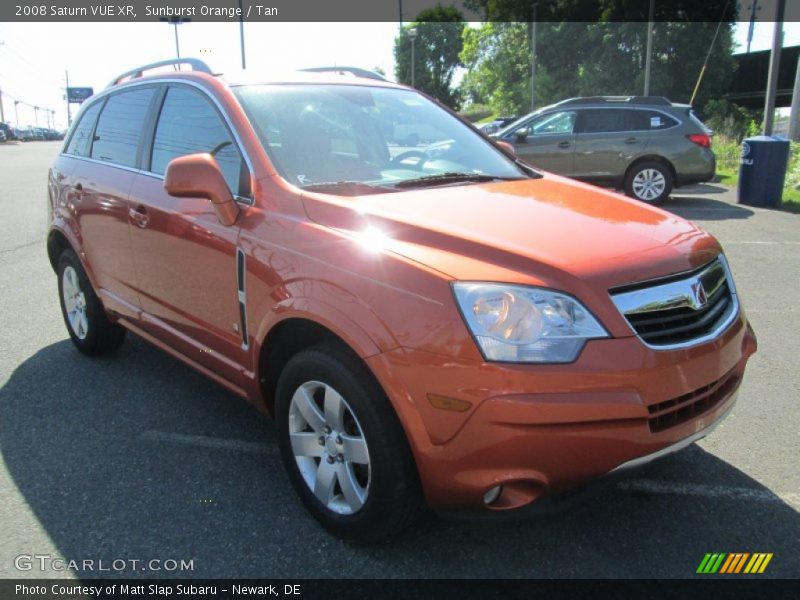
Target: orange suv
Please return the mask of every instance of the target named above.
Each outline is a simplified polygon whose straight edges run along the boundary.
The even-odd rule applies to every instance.
[[[49,174],[49,258],[57,275],[62,311],[70,337],[81,353],[94,355],[113,352],[131,330],[273,416],[289,478],[311,513],[336,534],[353,540],[372,541],[403,529],[428,506],[440,511],[498,512],[554,505],[584,484],[617,474],[684,447],[708,433],[731,410],[747,361],[757,347],[719,242],[686,220],[611,192],[535,170],[427,96],[364,72],[300,73],[272,80],[230,81],[214,75],[203,62],[188,59],[188,70],[157,71],[174,60],[128,71],[83,105]],[[413,128],[415,145],[405,145]]]

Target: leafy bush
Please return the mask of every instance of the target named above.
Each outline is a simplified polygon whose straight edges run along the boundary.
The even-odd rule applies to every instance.
[[[717,162],[717,170],[725,172],[737,173],[739,168],[739,161],[741,154],[741,143],[732,137],[722,134],[720,135],[715,135],[713,139],[713,149]]]
[[[800,190],[800,143],[796,142],[791,142],[790,154],[788,164],[784,187],[784,191],[793,190]]]
[[[737,144],[745,137],[758,134],[759,126],[755,114],[742,107],[723,99],[724,100],[709,100],[703,108],[702,113],[706,125],[710,127],[718,136],[732,139]]]
[[[485,105],[479,104],[473,104],[458,113],[464,118],[472,123],[479,121],[493,114],[493,112],[491,108]]]

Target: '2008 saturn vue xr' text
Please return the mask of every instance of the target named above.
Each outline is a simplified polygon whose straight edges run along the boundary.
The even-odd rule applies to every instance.
[[[721,246],[712,236],[674,215],[605,190],[535,170],[421,93],[356,69],[247,80],[217,77],[200,61],[187,59],[188,70],[158,70],[159,63],[127,72],[84,104],[49,174],[50,225],[47,246],[69,335],[79,350],[89,355],[113,352],[131,330],[272,415],[289,477],[307,508],[329,529],[346,538],[368,542],[402,530],[427,507],[442,511],[503,512],[554,503],[578,488],[685,447],[709,432],[732,408],[748,359],[757,348]]]

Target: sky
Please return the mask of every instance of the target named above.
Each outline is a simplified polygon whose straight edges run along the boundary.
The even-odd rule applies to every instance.
[[[14,99],[22,101],[17,107],[20,125],[34,125],[36,114],[31,106],[54,108],[56,128],[65,128],[67,123],[66,104],[63,98],[67,69],[71,86],[88,86],[100,91],[118,74],[136,66],[175,56],[173,25],[155,23],[0,23],[0,84],[6,121],[15,124]],[[257,69],[282,71],[322,65],[343,65],[382,69],[393,80],[393,43],[398,27],[398,23],[245,23],[245,34],[248,71]],[[179,26],[180,55],[197,57],[207,61],[214,71],[225,73],[240,69],[239,24],[191,22]],[[772,41],[773,22],[756,22],[751,51],[770,49]],[[800,45],[800,22],[786,22],[784,26],[784,46]],[[735,35],[740,50],[744,52],[749,22],[738,23]],[[45,113],[38,111],[39,126],[46,125]],[[764,9],[758,17],[763,19],[769,11]]]

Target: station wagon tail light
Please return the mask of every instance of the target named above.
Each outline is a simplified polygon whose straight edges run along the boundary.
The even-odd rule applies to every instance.
[[[711,137],[707,134],[691,134],[686,137],[693,143],[701,147],[706,148],[711,148]]]
[[[533,363],[569,363],[576,359],[588,339],[609,337],[607,332],[587,309],[579,302],[567,294],[540,288],[490,283],[476,283],[460,282],[453,285],[454,294],[464,319],[483,355],[487,361]]]

